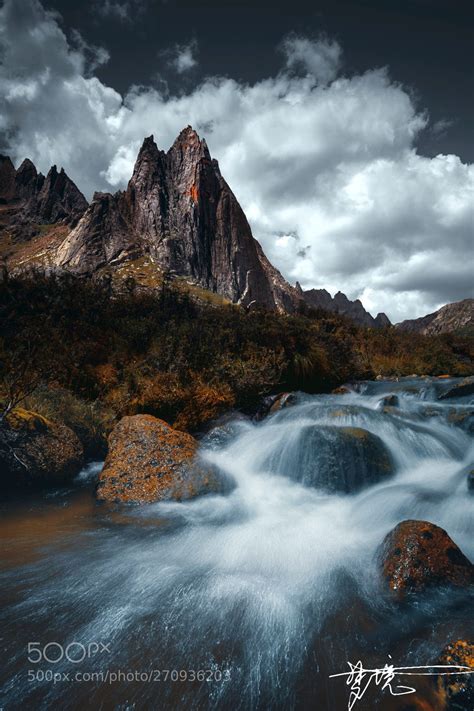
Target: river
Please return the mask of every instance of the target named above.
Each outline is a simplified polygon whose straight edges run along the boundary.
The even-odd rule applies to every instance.
[[[453,416],[473,412],[470,397],[438,401],[439,394],[453,385],[453,381],[415,378],[394,382],[360,383],[354,391],[340,395],[300,395],[295,404],[258,423],[237,418],[218,435],[204,438],[200,456],[223,471],[234,484],[231,491],[182,503],[169,502],[121,509],[95,503],[92,489],[101,463],[90,465],[72,486],[1,503],[0,543],[2,548],[1,597],[1,707],[7,709],[262,709],[310,709],[337,711],[347,709],[349,691],[343,680],[329,675],[347,670],[347,662],[362,660],[366,666],[433,664],[445,643],[474,635],[472,596],[442,590],[403,607],[382,593],[376,553],[385,535],[403,519],[425,519],[444,528],[470,560],[474,559],[474,495],[468,492],[467,473],[474,461],[473,439]],[[332,472],[345,455],[338,440],[318,444],[308,433],[333,433],[335,427],[364,428],[381,439],[395,471],[375,483],[367,479],[356,493],[330,490],[322,470]],[[373,686],[355,709],[402,709],[418,698],[431,699],[431,680],[419,679],[416,695],[395,698]],[[382,399],[391,393],[399,399],[387,407]]]

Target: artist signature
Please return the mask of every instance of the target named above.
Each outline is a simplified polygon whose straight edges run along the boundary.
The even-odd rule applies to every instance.
[[[361,661],[355,663],[347,662],[350,671],[330,675],[329,678],[342,677],[347,677],[346,683],[350,688],[348,711],[352,710],[357,702],[363,698],[373,680],[383,690],[387,689],[394,696],[400,696],[415,693],[416,689],[410,686],[399,685],[397,677],[416,676],[451,675],[472,674],[474,670],[470,667],[458,665],[440,665],[397,667],[387,663],[383,668],[365,669]]]

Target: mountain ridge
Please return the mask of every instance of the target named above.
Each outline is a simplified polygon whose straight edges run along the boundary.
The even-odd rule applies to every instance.
[[[397,329],[406,331],[419,333],[423,335],[436,335],[458,331],[469,328],[474,331],[474,298],[468,298],[460,301],[447,304],[436,311],[419,318],[406,320],[395,325]]]
[[[254,238],[248,221],[236,197],[221,174],[218,162],[211,157],[205,139],[201,139],[190,125],[180,132],[169,151],[160,150],[152,135],[144,139],[126,189],[113,193],[95,192],[90,204],[64,170],[52,166],[45,177],[27,157],[16,170],[10,158],[0,155],[0,235],[9,248],[1,250],[17,269],[37,264],[53,271],[69,271],[79,275],[98,275],[106,269],[113,270],[145,260],[150,268],[159,269],[246,308],[257,306],[286,313],[297,312],[303,305],[343,315],[363,327],[380,328],[392,325],[384,312],[374,318],[358,299],[351,301],[340,290],[333,297],[324,289],[302,289],[299,283],[291,286],[266,256],[259,242]],[[436,313],[396,325],[404,330],[428,327]]]

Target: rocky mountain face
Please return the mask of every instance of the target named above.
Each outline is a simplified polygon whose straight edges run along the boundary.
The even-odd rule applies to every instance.
[[[114,273],[124,268],[131,277],[142,267],[133,266],[143,262],[156,272],[168,272],[210,292],[247,307],[255,305],[292,314],[302,302],[312,307],[345,315],[360,326],[381,327],[392,325],[384,312],[374,317],[367,312],[359,300],[351,301],[340,291],[333,297],[324,289],[303,290],[299,284],[291,286],[268,260],[258,242],[253,236],[247,219],[235,196],[221,174],[217,161],[212,159],[205,143],[189,125],[180,134],[168,152],[159,150],[152,136],[144,140],[126,190],[115,193],[95,193],[90,205],[64,171],[53,166],[45,178],[27,158],[16,171],[9,157],[0,155],[0,260],[6,260],[9,269],[24,268],[29,265],[74,272],[79,275],[100,275],[105,269]],[[425,333],[440,333],[473,325],[473,299],[467,299],[422,318],[398,324],[398,328]],[[160,282],[153,276],[150,286]]]
[[[465,299],[461,301],[445,305],[437,311],[420,318],[411,320],[407,320],[397,324],[397,328],[407,331],[420,333],[426,335],[434,335],[438,334],[458,331],[464,329],[474,329],[474,299]]]
[[[56,166],[52,166],[46,177],[37,171],[35,165],[27,158],[16,171],[10,157],[0,156],[0,227],[9,231],[15,239],[28,240],[40,231],[41,226],[62,223],[72,226],[76,224],[88,206],[86,199],[62,168],[58,174]]]
[[[311,290],[301,291],[305,302],[311,307],[341,314],[350,318],[358,325],[375,328],[379,328],[392,325],[386,314],[380,313],[374,318],[370,313],[365,310],[360,300],[351,301],[340,291],[333,297],[324,289],[309,289]]]
[[[106,266],[116,266],[132,258],[146,255],[163,269],[180,276],[188,277],[201,287],[219,293],[233,302],[248,306],[256,304],[272,309],[292,312],[301,298],[298,293],[267,260],[258,242],[254,239],[248,222],[237,200],[221,174],[217,162],[211,158],[206,144],[190,126],[183,130],[167,153],[159,150],[152,136],[144,140],[126,191],[110,194],[96,193],[91,204],[80,221],[60,247],[56,256],[56,265],[80,274],[96,272]]]

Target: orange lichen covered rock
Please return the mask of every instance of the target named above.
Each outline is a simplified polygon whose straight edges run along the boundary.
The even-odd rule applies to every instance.
[[[430,587],[448,585],[459,587],[466,587],[474,584],[474,567],[443,529],[429,522],[413,520],[406,520],[397,525],[386,537],[382,545],[381,558],[383,576],[391,591],[402,599],[406,594],[421,592]]]
[[[474,708],[474,674],[462,674],[456,675],[451,675],[437,676],[436,680],[439,696],[442,703],[442,708],[448,711],[451,709],[470,711]],[[443,665],[467,667],[474,671],[474,645],[473,641],[459,640],[446,646],[439,657],[437,664]]]
[[[218,476],[213,470],[205,467],[196,461],[197,442],[191,435],[174,429],[165,422],[150,415],[142,414],[122,418],[109,436],[109,452],[99,478],[97,489],[97,498],[102,501],[145,503],[169,499],[188,499],[201,494],[219,491],[222,487]]]

